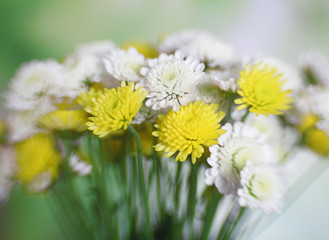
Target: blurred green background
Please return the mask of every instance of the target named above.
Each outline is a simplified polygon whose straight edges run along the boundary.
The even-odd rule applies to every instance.
[[[296,66],[299,53],[305,50],[318,49],[329,57],[329,2],[325,0],[183,0],[92,0],[28,0],[0,0],[0,92],[5,91],[9,81],[21,63],[35,59],[59,58],[79,44],[92,41],[110,39],[118,44],[133,40],[143,40],[156,44],[158,37],[187,28],[195,28],[209,30],[235,45],[238,53],[260,53],[271,54],[282,58]],[[329,208],[326,203],[329,198],[329,174],[327,170],[283,217],[262,234],[257,240],[282,239],[328,239]],[[0,240],[56,240],[62,238],[48,205],[47,195],[37,196],[30,196],[18,187],[13,193],[7,205],[0,210]]]

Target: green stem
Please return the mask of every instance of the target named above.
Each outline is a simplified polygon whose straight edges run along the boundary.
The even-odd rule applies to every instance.
[[[231,236],[238,224],[239,224],[240,220],[242,217],[246,209],[247,208],[241,207],[239,211],[239,215],[238,216],[235,220],[232,227],[231,228],[228,232],[226,236],[225,235],[225,239],[230,239]]]
[[[233,101],[230,97],[229,101],[226,114],[225,121],[226,123],[230,121],[231,119],[231,114],[233,103]]]
[[[132,125],[128,125],[128,129],[130,132],[135,138],[137,146],[137,155],[138,169],[138,173],[140,192],[141,190],[144,204],[144,209],[146,217],[146,223],[149,231],[152,231],[151,222],[149,213],[149,209],[148,198],[146,192],[145,183],[145,179],[143,166],[142,157],[142,151],[141,140],[138,133],[137,132],[133,127]]]
[[[189,182],[191,183],[189,190],[188,197],[188,203],[187,214],[187,218],[190,223],[190,231],[188,240],[189,239],[193,239],[194,237],[194,231],[193,227],[194,221],[195,210],[197,198],[197,175],[198,171],[197,162],[196,164],[192,164],[190,178]]]
[[[204,220],[203,228],[200,239],[208,239],[208,236],[210,232],[214,217],[215,217],[216,211],[219,203],[223,196],[223,195],[218,192],[217,189],[213,189],[208,199],[208,200],[205,213],[206,215],[205,222]]]
[[[241,122],[245,122],[245,121],[248,116],[250,112],[249,113],[249,109],[248,107],[247,111],[243,117],[241,121]]]
[[[174,213],[178,219],[179,206],[179,202],[180,202],[179,196],[181,185],[180,178],[181,178],[182,162],[177,162],[177,165],[175,179],[174,185],[175,184],[174,202]]]

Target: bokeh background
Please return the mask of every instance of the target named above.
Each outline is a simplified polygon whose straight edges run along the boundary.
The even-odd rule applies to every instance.
[[[161,0],[42,0],[0,0],[0,93],[5,91],[9,81],[21,63],[35,59],[60,58],[79,44],[99,40],[111,39],[119,45],[132,40],[143,40],[155,44],[159,37],[187,28],[195,28],[209,31],[232,43],[239,54],[258,53],[274,55],[283,59],[294,66],[298,64],[298,57],[301,52],[312,49],[320,50],[329,58],[329,1],[324,0]],[[329,239],[329,171],[327,170],[316,178],[310,188],[305,184],[304,193],[285,213],[257,236],[255,240]],[[60,240],[62,237],[49,208],[47,195],[35,196],[27,195],[22,189],[16,188],[6,206],[0,209],[0,240]]]

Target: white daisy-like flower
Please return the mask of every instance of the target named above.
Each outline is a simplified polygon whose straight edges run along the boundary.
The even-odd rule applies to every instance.
[[[280,173],[280,168],[276,165],[265,163],[255,165],[250,161],[248,161],[245,168],[241,171],[241,188],[237,192],[239,199],[239,204],[244,207],[248,207],[252,209],[259,209],[263,211],[267,215],[273,212],[277,212],[281,209],[283,201],[284,191],[284,183],[283,178]]]
[[[181,50],[185,55],[189,55],[193,56],[197,58],[201,61],[212,67],[224,64],[230,63],[235,59],[234,51],[232,46],[213,35],[207,32],[192,30],[186,30],[179,33],[171,35],[165,39],[162,43],[159,48],[160,52],[172,53],[176,50]]]
[[[313,112],[316,107],[314,104],[316,101],[315,99],[318,94],[322,91],[322,88],[318,86],[312,85],[311,85],[306,88],[299,90],[296,94],[296,99],[298,99],[298,101],[294,101],[293,104],[295,108],[299,113],[306,114],[313,113]]]
[[[248,116],[245,122],[246,124],[256,128],[262,133],[266,136],[266,141],[272,145],[276,155],[278,156],[277,159],[279,162],[283,163],[287,155],[292,148],[297,142],[299,138],[299,134],[296,130],[289,127],[283,127],[280,122],[277,116],[271,115],[267,117],[262,115],[258,116],[253,114]]]
[[[144,105],[143,104],[139,111],[134,118],[132,122],[132,124],[140,124],[144,122],[149,122],[154,123],[160,114],[163,115],[164,115],[167,113],[168,109],[164,109],[154,110]]]
[[[48,101],[53,98],[59,98],[63,97],[63,90],[67,81],[67,77],[65,69],[61,64],[53,60],[48,60],[44,61],[33,61],[22,65],[13,79],[12,79],[9,91],[6,96],[6,106],[8,109],[21,110],[30,110],[35,109],[38,105],[44,101]]]
[[[235,55],[234,50],[232,46],[213,35],[208,33],[199,33],[189,44],[185,45],[180,49],[184,54],[193,56],[199,59],[206,64],[211,67],[223,65],[232,63],[235,59]]]
[[[194,38],[201,33],[201,31],[195,30],[181,30],[183,31],[168,36],[160,43],[159,48],[159,52],[166,53],[168,54],[173,53],[182,48],[183,46],[188,44],[193,41]]]
[[[129,48],[127,51],[119,49],[112,51],[112,53],[104,59],[105,66],[106,70],[118,80],[121,81],[131,81],[135,82],[141,79],[140,71],[141,67],[145,64],[145,59],[143,55],[138,53],[135,48]]]
[[[309,71],[316,79],[319,83],[329,88],[329,59],[324,55],[318,51],[312,50],[314,51],[309,51],[302,54],[301,55],[299,59],[300,64],[306,73]]]
[[[119,84],[115,80],[112,75],[108,74],[106,70],[103,62],[103,58],[110,54],[113,51],[117,49],[113,43],[109,41],[104,41],[102,42],[96,42],[82,45],[77,47],[76,50],[65,58],[63,63],[66,68],[69,80],[66,84],[65,92],[67,96],[74,98],[78,95],[80,91],[85,89],[89,82],[102,82],[108,88],[115,87]]]
[[[297,112],[303,115],[308,114],[312,114],[318,117],[319,119],[317,123],[318,128],[323,130],[329,134],[329,105],[325,104],[329,98],[329,89],[322,87],[318,85],[311,85],[304,89],[299,91],[297,95],[299,101],[294,101],[294,105]],[[300,119],[296,120],[297,124],[300,123]]]
[[[319,122],[317,123],[317,127],[322,130],[326,132],[329,136],[329,105],[324,103],[328,102],[329,96],[329,89],[325,88],[318,88],[316,94],[312,95],[312,112],[318,116],[319,118]]]
[[[226,92],[230,90],[233,92],[236,92],[238,88],[238,85],[236,80],[240,78],[240,73],[244,68],[244,66],[240,63],[234,63],[236,64],[231,64],[224,66],[221,69],[217,70],[213,70],[209,71],[208,75],[209,75],[212,85],[213,84],[221,89]]]
[[[209,148],[211,154],[207,161],[212,168],[206,170],[206,183],[210,185],[214,183],[220,192],[226,194],[235,194],[240,184],[240,172],[245,166],[247,161],[251,161],[255,164],[265,162],[274,162],[275,158],[271,146],[266,143],[266,136],[260,133],[257,129],[237,121],[233,126],[229,123],[225,124],[222,129],[228,131],[222,135],[218,140],[218,145],[215,145]]]
[[[20,111],[13,111],[9,112],[6,120],[9,132],[7,137],[9,142],[18,142],[32,136],[36,133],[40,131],[38,124],[40,117],[50,112],[54,111],[57,108],[48,101],[44,101],[44,102],[38,105],[34,110]]]
[[[13,185],[13,181],[11,180],[14,174],[15,168],[14,160],[15,158],[15,153],[13,148],[9,146],[5,146],[7,147],[0,147],[0,204],[5,202],[7,199],[10,191]]]
[[[201,83],[197,85],[196,92],[195,90],[196,100],[198,101],[202,101],[207,104],[214,104],[214,103],[219,105],[219,110],[222,111],[226,112],[228,107],[228,102],[224,95],[219,93],[218,89],[213,86],[210,81],[206,79],[202,79]]]
[[[92,165],[82,160],[77,154],[73,154],[70,158],[69,160],[70,164],[70,166],[73,172],[77,173],[78,175],[83,176],[90,174],[92,170]]]
[[[140,72],[144,77],[141,82],[144,89],[148,91],[146,106],[150,107],[151,105],[153,110],[158,110],[162,108],[171,107],[176,111],[178,111],[181,105],[185,105],[195,99],[194,93],[193,95],[196,86],[203,76],[204,65],[194,58],[190,57],[185,58],[179,51],[172,55],[161,54],[158,59],[148,59],[147,61],[148,67],[143,67]]]
[[[272,115],[268,116],[251,114],[247,118],[245,122],[246,124],[256,128],[262,133],[266,136],[268,141],[275,141],[279,139],[277,138],[280,138],[282,134],[282,130],[283,130],[280,122],[277,116]]]

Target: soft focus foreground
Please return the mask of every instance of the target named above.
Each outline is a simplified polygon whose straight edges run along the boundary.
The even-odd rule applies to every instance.
[[[12,191],[13,196],[21,194],[21,185],[35,202],[45,198],[60,223],[64,223],[59,232],[68,238],[104,239],[147,238],[215,238],[224,239],[250,237],[261,215],[254,209],[259,209],[266,214],[284,210],[302,191],[300,187],[301,183],[309,184],[312,179],[304,178],[315,158],[327,158],[329,152],[328,123],[328,107],[324,104],[328,96],[328,81],[324,72],[328,65],[328,60],[318,52],[307,53],[301,59],[300,67],[295,69],[274,57],[251,55],[246,57],[235,54],[233,47],[209,33],[189,30],[166,36],[155,47],[144,43],[130,43],[120,47],[109,41],[88,44],[77,47],[75,51],[59,60],[34,61],[21,66],[12,80],[5,96],[6,115],[2,122],[1,173],[1,197],[4,203]],[[307,163],[301,162],[300,155],[310,151],[314,152]]]

